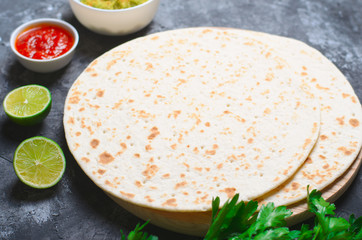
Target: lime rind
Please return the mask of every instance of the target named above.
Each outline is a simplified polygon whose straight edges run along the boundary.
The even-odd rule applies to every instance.
[[[13,164],[15,172],[19,179],[25,184],[31,187],[41,189],[52,187],[58,183],[63,176],[66,166],[65,158],[62,150],[58,144],[52,140],[48,138],[40,136],[36,136],[25,140],[18,146],[15,152]]]
[[[50,91],[46,87],[35,84],[30,85],[26,85],[15,89],[8,93],[3,102],[3,106],[6,114],[12,121],[20,125],[28,126],[29,125],[33,125],[40,122],[49,114],[51,107],[52,101],[52,97]],[[19,95],[15,93],[21,91]],[[26,102],[26,104],[22,103]]]

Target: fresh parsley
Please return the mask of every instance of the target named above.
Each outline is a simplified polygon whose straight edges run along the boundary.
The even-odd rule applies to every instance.
[[[150,235],[141,231],[148,223],[148,221],[143,224],[144,225],[137,224],[134,230],[129,233],[127,237],[124,235],[122,231],[121,232],[121,240],[158,240],[158,237],[156,236]]]
[[[286,218],[292,215],[292,212],[284,206],[275,207],[273,202],[262,206],[258,212],[258,204],[256,201],[242,202],[238,202],[239,196],[238,194],[224,204],[220,210],[220,200],[217,196],[212,202],[212,217],[210,227],[204,239],[205,240],[302,240],[362,240],[362,216],[356,219],[354,215],[350,216],[349,220],[339,217],[335,217],[335,205],[324,200],[319,191],[315,190],[309,193],[309,186],[307,189],[307,196],[308,210],[315,214],[314,226],[311,228],[304,223],[299,230],[291,230],[287,227]],[[137,225],[135,229],[127,237],[122,233],[122,240],[158,240],[158,237],[144,233],[141,231],[148,222],[141,226]]]

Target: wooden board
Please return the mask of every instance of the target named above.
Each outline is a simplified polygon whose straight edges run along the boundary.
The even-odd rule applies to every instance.
[[[150,220],[150,223],[169,230],[185,234],[197,236],[204,236],[208,229],[211,218],[211,211],[201,212],[179,212],[165,211],[149,208],[138,206],[114,197],[112,195],[108,194],[116,203],[135,215],[144,220]],[[348,170],[344,174],[331,184],[322,190],[322,195],[327,201],[332,202],[336,201],[347,189],[355,178],[362,163],[362,155],[361,150],[358,156]],[[288,225],[293,225],[307,219],[313,215],[307,211],[308,210],[306,199],[288,207],[293,213],[293,215],[287,219]]]
[[[343,175],[337,179],[332,183],[322,190],[322,197],[329,202],[333,202],[337,200],[348,188],[351,184],[358,173],[362,162],[362,150],[360,150],[359,154],[353,163]],[[294,204],[293,204],[288,207],[294,214],[288,219],[288,225],[293,225],[301,222],[307,219],[312,216],[313,216],[308,210],[307,204],[305,200]]]

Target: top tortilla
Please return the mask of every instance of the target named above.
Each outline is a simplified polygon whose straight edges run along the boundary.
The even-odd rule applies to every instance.
[[[64,115],[64,128],[69,149],[83,170],[99,187],[116,197],[138,205],[172,211],[197,211],[210,209],[212,197],[219,196],[222,203],[238,192],[242,200],[254,199],[278,186],[289,178],[306,159],[318,138],[320,123],[319,102],[289,64],[290,60],[281,58],[262,38],[252,32],[236,30],[220,30],[205,28],[177,30],[154,34],[128,42],[115,48],[101,56],[89,65],[72,86],[66,99]]]
[[[269,193],[257,199],[260,203],[274,202],[276,206],[285,205],[290,205],[307,197],[307,185],[312,189],[322,190],[342,175],[351,165],[360,151],[362,143],[362,108],[357,96],[348,81],[335,65],[315,49],[303,43],[296,40],[280,37],[274,37],[268,36],[268,42],[281,57],[288,59],[294,59],[294,61],[289,62],[297,74],[302,75],[302,81],[310,87],[311,91],[318,96],[321,106],[321,125],[319,138],[315,146],[307,160],[297,172],[288,181]],[[289,52],[284,50],[289,48]]]

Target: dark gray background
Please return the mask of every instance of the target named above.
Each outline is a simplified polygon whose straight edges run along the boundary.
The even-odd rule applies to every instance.
[[[44,85],[50,89],[53,97],[53,107],[48,117],[40,124],[33,127],[21,127],[9,122],[1,106],[0,113],[0,239],[120,239],[120,229],[128,233],[140,220],[117,205],[95,186],[81,170],[69,152],[65,140],[62,122],[64,101],[68,90],[76,78],[91,61],[106,51],[126,41],[155,32],[179,28],[198,26],[215,26],[241,28],[265,32],[295,38],[307,43],[319,50],[340,68],[346,76],[355,90],[360,100],[362,99],[362,83],[360,79],[362,74],[362,1],[350,0],[305,0],[301,1],[295,0],[268,1],[262,0],[162,0],[155,18],[149,26],[137,33],[124,37],[109,37],[96,34],[83,27],[75,18],[66,0],[44,0],[40,1],[18,0],[11,1],[1,0],[0,5],[0,98],[2,102],[6,94],[16,87],[33,83]],[[29,71],[20,65],[11,52],[9,42],[11,31],[24,22],[41,17],[49,17],[62,19],[69,22],[79,31],[80,41],[73,60],[66,68],[50,74],[40,74]],[[45,190],[36,190],[25,186],[18,180],[13,170],[12,161],[13,154],[17,146],[22,140],[37,135],[46,136],[58,142],[64,151],[67,159],[67,167],[64,177],[55,187]],[[362,195],[361,191],[362,177],[361,171],[348,191],[336,203],[338,216],[346,217],[351,214],[362,215]],[[187,239],[192,240],[197,238],[174,233],[149,225],[145,230],[164,239]]]

